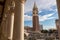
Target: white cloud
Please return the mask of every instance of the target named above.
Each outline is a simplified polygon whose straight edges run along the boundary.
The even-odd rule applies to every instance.
[[[43,12],[41,11],[37,12],[39,13]]]
[[[52,6],[56,5],[56,0],[37,0],[39,1],[35,0],[37,1],[38,8],[41,9],[51,9]]]
[[[49,14],[43,16],[39,16],[39,21],[43,21],[55,18],[56,17],[53,17],[51,16],[55,14],[53,13]]]
[[[24,21],[31,21],[32,20],[32,16],[24,15]]]
[[[53,15],[55,13],[51,13],[51,14],[44,15],[43,17],[49,17]]]
[[[49,14],[47,14],[43,16],[40,16],[39,14],[39,21],[43,21],[55,18],[56,17],[53,17],[51,16],[55,14],[53,13]],[[25,21],[32,21],[32,16],[25,15],[25,17],[24,15]]]
[[[53,11],[58,12],[58,10],[56,9]]]
[[[57,12],[58,11],[57,8],[55,9],[50,8],[49,11],[52,11]]]
[[[25,13],[29,11],[32,11],[33,6],[34,2],[35,1],[39,10],[44,9],[52,10],[51,9],[51,7],[55,5],[56,5],[56,0],[27,0],[25,4]]]
[[[39,21],[45,21],[50,19],[54,19],[56,17],[49,17],[51,18],[45,17],[47,18],[41,17],[40,16]]]

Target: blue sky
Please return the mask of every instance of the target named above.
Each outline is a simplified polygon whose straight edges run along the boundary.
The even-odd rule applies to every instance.
[[[35,1],[38,8],[39,20],[39,24],[43,25],[43,28],[46,29],[56,28],[55,21],[57,18],[58,20],[58,13],[57,15],[58,12],[57,11],[56,0],[27,0],[25,3],[25,8],[24,12],[25,10],[24,17],[24,24],[25,26],[29,26],[32,27],[32,11],[34,4]]]

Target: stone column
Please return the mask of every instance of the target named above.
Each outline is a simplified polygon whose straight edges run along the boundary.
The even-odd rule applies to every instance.
[[[10,3],[9,7],[8,5],[9,11],[9,13],[8,18],[9,16],[8,21],[8,31],[7,29],[8,35],[8,40],[12,40],[13,35],[13,31],[14,23],[14,14],[15,2],[12,0]]]
[[[10,17],[10,25],[7,31],[8,31],[8,40],[12,40],[13,34],[13,29],[14,25],[13,27],[14,23],[14,13],[12,13]]]
[[[24,4],[25,0],[15,0],[15,14],[14,23],[14,27],[13,36],[13,40],[24,40]]]
[[[57,4],[58,12],[59,20],[60,18],[60,0],[56,0]]]
[[[2,30],[2,34],[0,36],[1,36],[1,40],[7,40],[8,36],[7,38],[7,25],[8,21],[7,23],[8,17],[7,18],[8,12],[8,5],[10,1],[11,0],[4,0],[6,1],[4,6],[4,10],[3,13],[4,11],[3,15],[3,19],[1,24]]]
[[[58,18],[56,21],[56,25],[58,32],[59,40],[60,40],[60,22]]]
[[[12,19],[11,23],[11,27],[10,36],[11,40],[12,40],[13,34],[13,30],[14,18],[14,13],[12,13],[11,18],[12,16],[11,21]]]

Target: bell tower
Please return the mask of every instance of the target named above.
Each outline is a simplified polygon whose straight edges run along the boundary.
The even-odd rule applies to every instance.
[[[39,31],[39,22],[38,13],[38,9],[35,2],[34,1],[33,12],[33,31]]]

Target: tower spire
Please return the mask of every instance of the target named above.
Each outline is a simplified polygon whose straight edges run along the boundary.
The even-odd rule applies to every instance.
[[[33,9],[37,8],[36,2],[34,2],[34,4]]]

